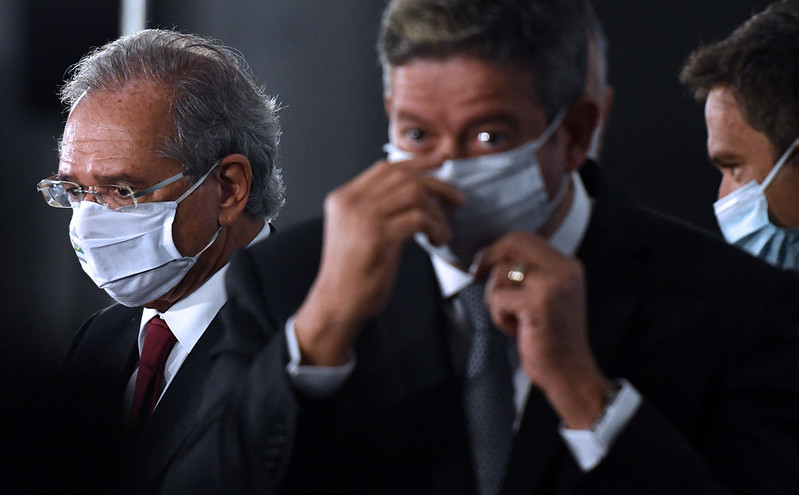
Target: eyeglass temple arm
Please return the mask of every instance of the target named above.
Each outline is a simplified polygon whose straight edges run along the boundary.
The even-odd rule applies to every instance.
[[[185,176],[184,172],[179,172],[179,173],[160,182],[152,186],[142,190],[135,192],[131,197],[137,198],[146,195],[170,184],[176,181]]]

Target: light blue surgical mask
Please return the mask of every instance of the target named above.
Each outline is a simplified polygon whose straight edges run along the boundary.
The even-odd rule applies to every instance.
[[[714,210],[719,226],[726,241],[775,266],[799,271],[799,227],[787,228],[776,226],[769,220],[768,207],[765,191],[788,161],[799,143],[798,138],[782,155],[762,183],[753,180],[714,203]]]

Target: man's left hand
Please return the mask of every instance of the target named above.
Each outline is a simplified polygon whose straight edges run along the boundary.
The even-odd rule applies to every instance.
[[[484,250],[478,261],[477,278],[488,278],[486,286],[486,303],[495,325],[504,332],[516,338],[521,365],[533,384],[543,391],[567,428],[584,430],[594,424],[603,411],[605,394],[615,386],[598,367],[588,342],[585,277],[582,265],[576,258],[564,256],[550,246],[544,238],[529,232],[511,232]]]

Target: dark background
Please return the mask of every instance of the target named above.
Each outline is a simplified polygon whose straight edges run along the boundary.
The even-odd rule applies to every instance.
[[[118,7],[114,1],[74,0],[67,2],[36,0],[0,0],[0,112],[3,171],[2,215],[5,236],[2,271],[5,326],[0,358],[5,365],[19,361],[44,370],[58,365],[73,332],[86,317],[111,301],[81,272],[68,240],[69,211],[48,208],[35,190],[37,181],[57,171],[56,142],[65,119],[55,94],[67,68],[92,47],[118,37]],[[278,96],[283,105],[281,155],[288,191],[288,203],[276,224],[280,228],[320,213],[325,192],[349,179],[380,157],[387,130],[382,108],[380,77],[374,47],[383,1],[377,0],[159,0],[150,4],[148,27],[170,27],[214,36],[241,50],[268,91]],[[603,167],[634,200],[709,230],[716,230],[711,208],[719,178],[705,157],[705,133],[702,107],[691,100],[677,80],[682,63],[696,45],[723,37],[768,2],[739,0],[683,2],[660,0],[597,0],[594,5],[604,22],[610,42],[610,78],[617,95],[607,131]]]

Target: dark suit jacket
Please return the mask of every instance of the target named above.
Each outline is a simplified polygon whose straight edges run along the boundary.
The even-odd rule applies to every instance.
[[[128,382],[138,362],[137,338],[142,309],[114,305],[95,314],[83,325],[75,337],[67,358],[59,393],[59,409],[55,422],[63,426],[57,450],[58,482],[64,493],[74,493],[65,487],[81,493],[135,493],[151,491],[158,484],[183,445],[201,421],[200,406],[204,399],[204,384],[210,369],[210,350],[216,346],[222,334],[222,318],[218,315],[211,323],[184,362],[144,428],[134,439],[125,432],[123,397]]]
[[[548,494],[799,494],[799,306],[794,302],[799,289],[795,275],[775,270],[714,238],[631,205],[611,189],[590,162],[581,173],[595,204],[589,228],[577,255],[584,265],[587,280],[589,333],[592,349],[607,377],[629,379],[645,400],[601,464],[589,473],[581,473],[557,431],[558,419],[538,389],[531,391],[514,445],[503,493]],[[235,255],[228,276],[230,326],[213,362],[218,374],[208,387],[224,386],[226,373],[238,374],[245,385],[220,418],[192,443],[194,475],[173,477],[175,493],[188,478],[220,478],[228,492],[358,494],[471,494],[474,488],[460,396],[462,386],[450,360],[439,288],[428,256],[412,242],[405,248],[393,294],[385,310],[367,325],[356,344],[357,366],[343,389],[328,400],[315,400],[295,394],[283,367],[288,360],[283,335],[284,321],[296,311],[317,272],[322,234],[321,222],[317,221],[282,231],[281,235]],[[219,468],[198,470],[202,461]]]

